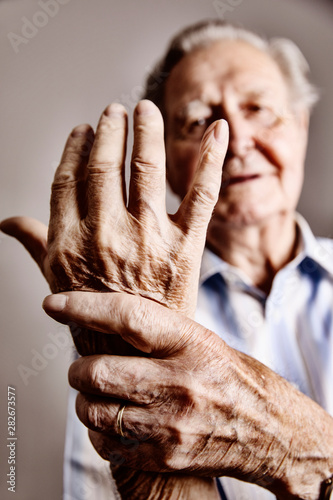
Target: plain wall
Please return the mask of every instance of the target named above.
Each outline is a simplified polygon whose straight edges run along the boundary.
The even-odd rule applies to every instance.
[[[316,233],[325,236],[332,235],[333,227],[332,195],[333,173],[331,162],[333,155],[332,127],[333,103],[330,86],[333,79],[331,56],[333,37],[332,7],[329,1],[295,0],[190,0],[94,0],[63,0],[54,17],[48,16],[45,25],[14,49],[8,37],[10,33],[21,36],[25,18],[43,25],[45,17],[36,14],[43,9],[36,0],[1,0],[0,6],[1,43],[0,47],[1,69],[1,135],[0,219],[14,215],[31,215],[47,224],[50,187],[67,135],[75,125],[86,121],[96,127],[99,115],[109,102],[117,100],[125,104],[131,114],[142,89],[144,76],[164,50],[168,40],[180,27],[204,18],[221,16],[224,10],[226,19],[236,21],[265,35],[290,37],[301,47],[310,64],[314,81],[322,90],[322,99],[313,116],[306,171],[306,180],[300,207]],[[61,499],[62,463],[67,391],[67,372],[73,349],[65,330],[46,316],[41,309],[41,302],[48,293],[48,288],[37,267],[23,248],[11,238],[0,234],[1,326],[1,362],[0,367],[1,397],[0,498],[11,498],[6,483],[8,449],[6,445],[7,431],[7,385],[15,386],[17,397],[17,500]]]

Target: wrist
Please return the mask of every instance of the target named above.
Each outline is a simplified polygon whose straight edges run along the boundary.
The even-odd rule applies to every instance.
[[[243,469],[245,480],[256,483],[269,490],[281,500],[324,500],[331,499],[330,485],[327,478],[331,478],[333,473],[333,419],[323,408],[293,387],[288,382],[264,367],[260,368],[264,381],[262,389],[262,399],[265,403],[266,412],[257,404],[258,415],[254,420],[261,423],[260,438],[261,447],[256,449],[255,458],[260,462],[250,473]],[[258,369],[261,367],[252,362]]]

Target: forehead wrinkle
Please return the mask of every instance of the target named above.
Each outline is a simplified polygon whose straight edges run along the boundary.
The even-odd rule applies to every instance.
[[[223,92],[221,88],[221,92],[215,92],[214,95],[211,88],[209,93],[207,93],[200,98],[196,98],[180,106],[179,107],[175,114],[175,119],[180,120],[193,114],[199,111],[200,112],[210,111],[212,106],[223,104]],[[274,96],[274,92],[270,88],[266,87],[259,89],[253,89],[249,88],[247,91],[242,85],[241,91],[241,95],[242,99],[254,99],[269,98]]]
[[[174,117],[180,119],[202,106],[215,106],[222,103],[224,93],[230,90],[236,91],[241,99],[262,98],[275,102],[275,94],[285,94],[288,99],[288,88],[285,79],[275,61],[268,55],[246,44],[232,43],[233,47],[241,50],[238,57],[233,57],[233,51],[221,50],[226,46],[226,42],[211,45],[208,49],[201,49],[184,57],[173,69],[166,87],[166,95],[172,106],[168,109]],[[245,67],[243,63],[245,55],[248,60],[251,56],[251,64],[245,61]],[[213,57],[209,59],[210,49],[214,52]]]
[[[244,93],[243,91],[245,97],[251,99],[259,99],[269,97],[273,97],[274,95],[273,89],[266,86],[260,89],[247,89],[249,90],[244,89]]]

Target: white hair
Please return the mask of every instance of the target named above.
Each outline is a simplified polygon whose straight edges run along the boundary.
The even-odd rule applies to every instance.
[[[290,95],[291,103],[296,107],[300,107],[311,111],[319,98],[319,91],[308,79],[309,65],[299,48],[291,40],[283,38],[275,38],[268,40],[252,32],[217,19],[200,22],[183,30],[173,38],[165,55],[147,78],[146,85],[145,97],[156,103],[163,112],[165,82],[172,68],[187,54],[193,51],[207,46],[219,40],[228,40],[243,41],[268,54],[277,64],[286,82]]]

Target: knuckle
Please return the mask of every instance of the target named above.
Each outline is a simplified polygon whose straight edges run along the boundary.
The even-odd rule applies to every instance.
[[[89,175],[92,176],[103,175],[111,173],[115,170],[118,172],[119,168],[119,162],[116,158],[112,159],[105,160],[101,158],[94,156],[89,162],[87,169]],[[102,178],[100,182],[104,182],[104,178]]]
[[[140,400],[140,404],[148,406],[153,404],[157,404],[160,398],[160,392],[159,388],[155,387],[147,387],[147,376],[150,377],[154,375],[155,371],[152,366],[147,359],[140,359],[139,357],[136,363],[135,369],[128,373],[128,378],[125,373],[123,378],[128,379],[128,382],[132,387],[135,394]]]
[[[119,119],[115,119],[115,116],[112,116],[112,119],[104,119],[99,123],[98,128],[96,132],[94,146],[93,151],[98,149],[98,147],[110,144],[110,140],[113,136],[117,137],[124,134],[126,129],[124,125],[123,118]]]
[[[57,227],[57,234],[51,235],[52,240],[50,242],[48,246],[49,265],[52,272],[55,277],[57,285],[57,291],[73,289],[73,287],[77,287],[80,283],[82,275],[82,262],[78,265],[77,260],[78,248],[74,249],[73,240],[67,237],[62,238],[57,235],[61,232],[61,227]],[[62,232],[65,230],[64,227]]]
[[[52,185],[52,194],[53,194],[65,186],[66,188],[71,184],[76,185],[76,179],[74,174],[71,168],[62,168],[66,165],[62,164],[60,169],[56,171]]]
[[[49,243],[48,252],[49,257],[49,261],[51,269],[65,269],[68,267],[68,263],[70,256],[70,252],[68,247],[63,240],[54,240],[53,242]]]
[[[86,415],[88,426],[91,429],[97,431],[102,431],[106,430],[107,426],[107,417],[104,405],[101,403],[98,404],[93,402],[88,402],[86,408]]]
[[[144,331],[151,326],[149,321],[150,317],[145,304],[144,300],[137,296],[132,302],[131,308],[128,307],[126,301],[124,301],[123,308],[123,325],[125,332],[127,328],[127,330],[131,332]]]
[[[94,403],[90,402],[88,402],[87,401],[85,410],[86,418],[90,428],[92,428],[95,430],[100,429],[101,425],[100,424],[100,414],[97,407]]]
[[[85,396],[81,393],[79,393],[76,403],[76,408],[77,414],[80,420],[89,428],[96,431],[106,431],[109,427],[109,414],[107,406],[105,403],[98,402],[94,401],[91,397]]]
[[[207,184],[204,185],[200,184],[196,184],[192,189],[191,194],[192,200],[194,203],[198,203],[206,205],[212,205],[216,203],[218,194],[216,192],[215,186],[214,186]]]
[[[118,121],[113,119],[104,119],[99,123],[98,128],[96,134],[96,141],[101,142],[107,141],[109,133],[116,130],[124,128],[123,127],[122,123],[121,126]]]
[[[218,151],[214,149],[215,150],[210,150],[204,151],[202,155],[201,160],[203,164],[213,164],[217,162],[217,161],[220,162],[220,155]]]
[[[137,174],[153,175],[158,176],[163,173],[163,167],[161,164],[160,160],[152,158],[148,160],[141,157],[143,156],[136,155],[133,159],[132,163],[135,168],[135,172],[131,173],[134,180],[138,180],[137,178]],[[158,185],[160,185],[160,181],[159,183]]]
[[[108,235],[109,233],[109,229],[110,225],[107,221],[103,216],[104,215],[100,213],[96,215],[95,223],[95,228],[93,232],[93,247],[96,251],[98,255],[102,256],[106,253],[112,253],[112,243]]]
[[[104,392],[108,385],[109,378],[110,374],[108,368],[103,360],[97,359],[90,363],[87,368],[87,383],[89,387],[96,391],[100,393]]]
[[[110,280],[115,279],[120,281],[121,271],[126,265],[126,261],[124,257],[124,244],[122,238],[110,238],[110,225],[106,223],[106,216],[102,213],[96,213],[92,221],[91,221],[95,228],[91,233],[89,246],[91,249],[91,255],[86,257],[91,264],[97,275],[102,275],[105,279]]]

